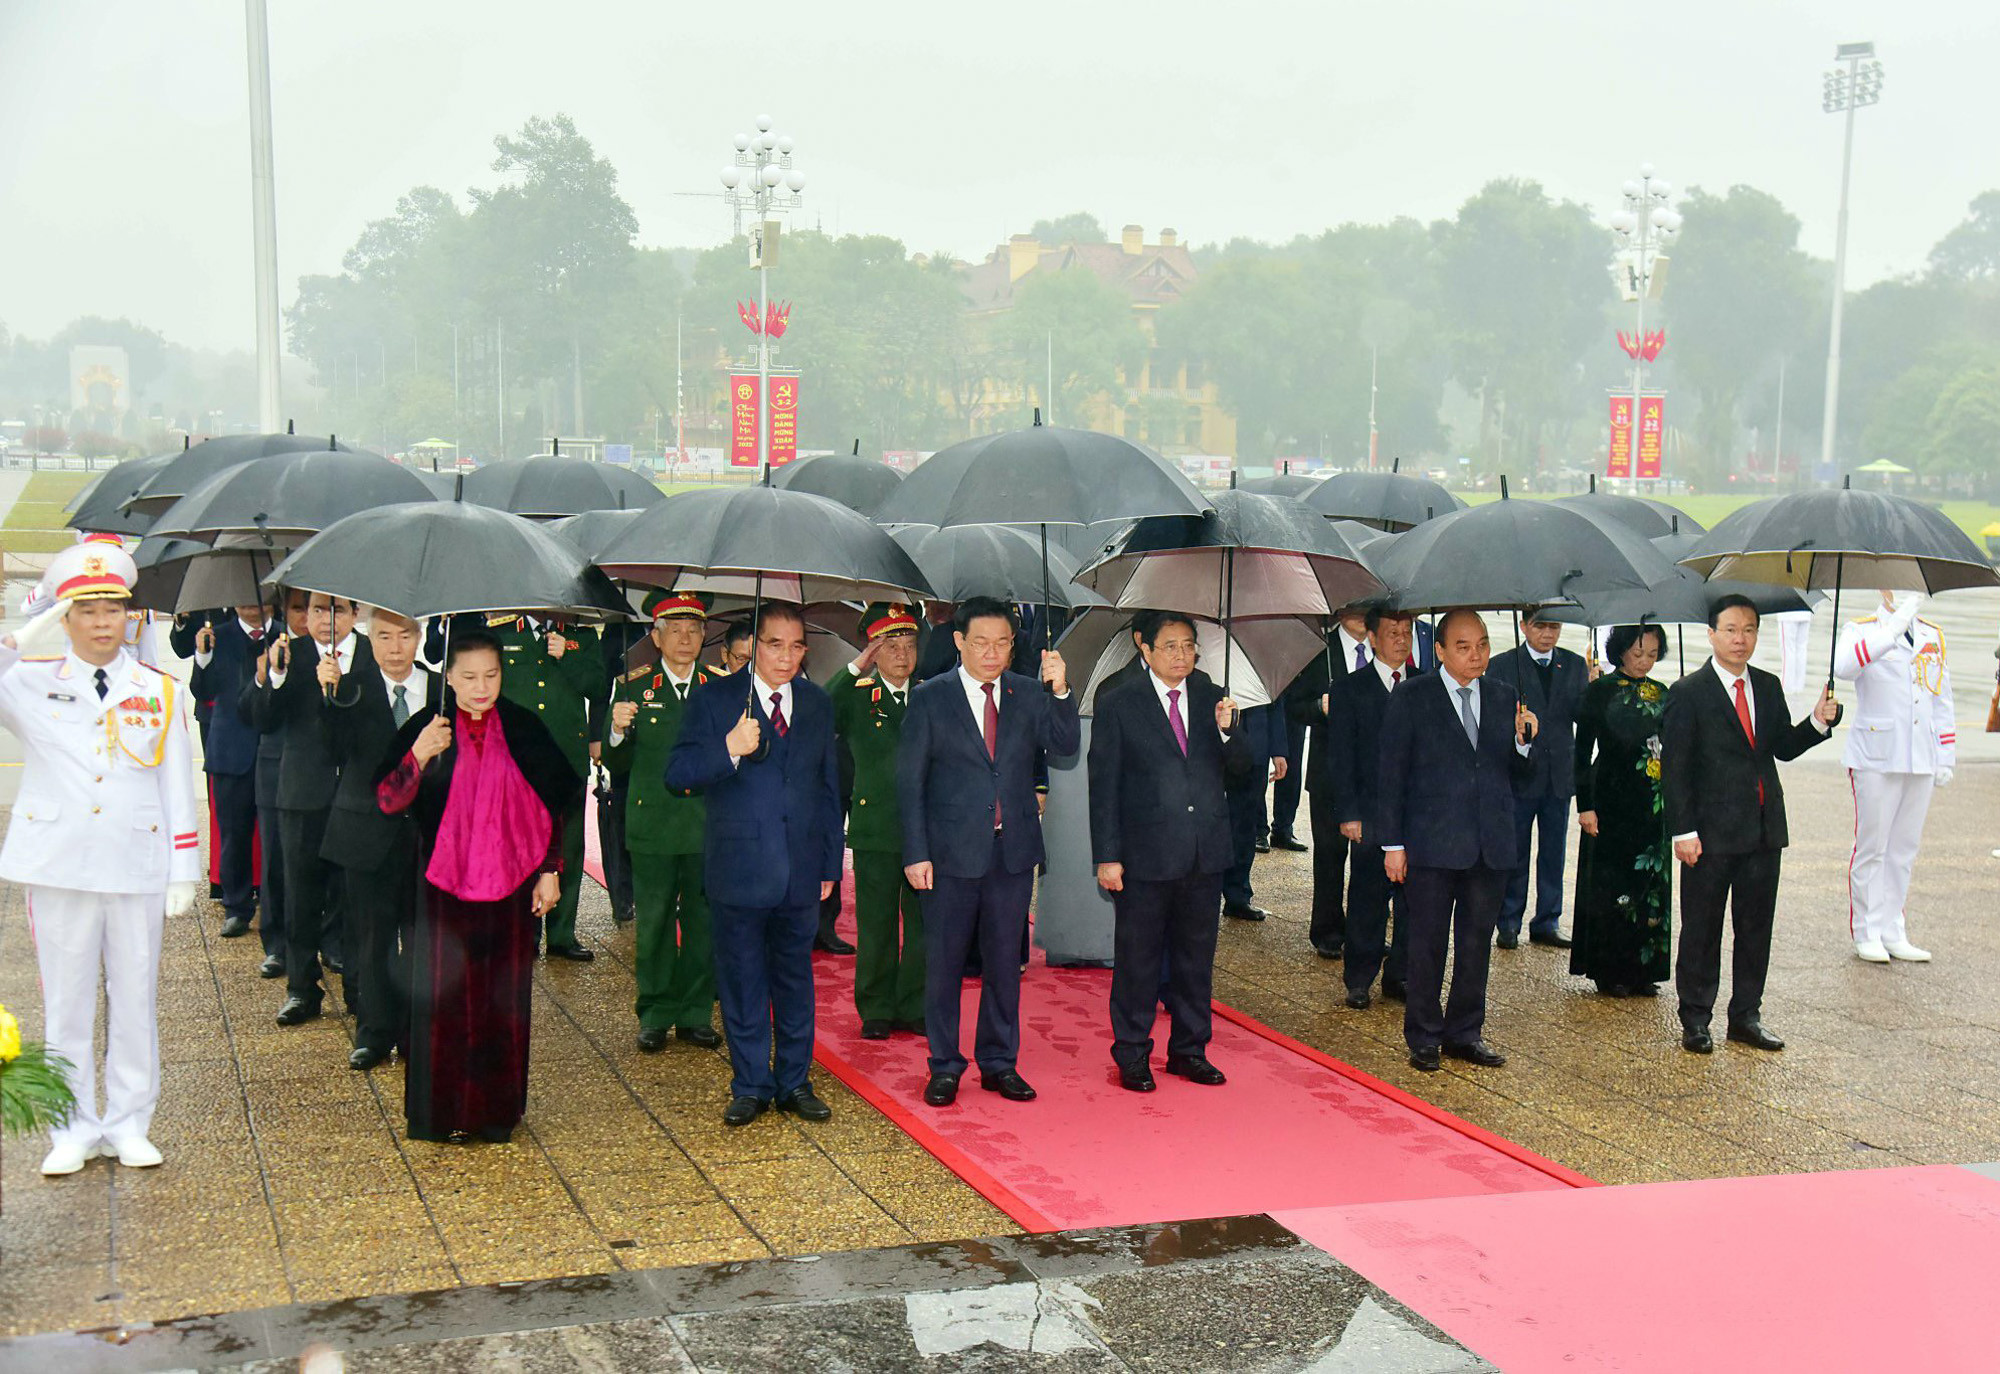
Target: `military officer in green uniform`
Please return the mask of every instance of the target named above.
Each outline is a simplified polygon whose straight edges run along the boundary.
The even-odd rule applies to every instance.
[[[836,733],[853,758],[854,780],[847,836],[855,875],[857,926],[855,999],[864,1038],[887,1039],[894,1029],[924,1035],[925,948],[920,900],[903,875],[902,828],[897,802],[896,753],[917,659],[917,620],[907,605],[875,602],[863,612],[860,629],[867,648],[826,685],[834,705]]]
[[[613,689],[604,754],[608,768],[630,773],[626,801],[626,846],[632,862],[635,909],[638,1049],[650,1053],[663,1049],[671,1031],[682,1040],[713,1048],[722,1042],[711,1024],[716,995],[710,917],[703,886],[705,804],[699,793],[666,788],[666,761],[678,737],[689,692],[710,680],[710,672],[699,665],[708,608],[700,594],[656,591],[641,606],[652,619],[651,641],[660,659],[628,672]]]
[[[487,628],[500,643],[503,663],[502,696],[538,715],[581,778],[589,776],[592,744],[589,716],[590,701],[601,698],[605,689],[601,649],[597,631],[530,616],[490,616]],[[560,902],[546,919],[546,946],[549,956],[588,963],[595,953],[576,942],[575,921],[583,867],[585,808],[580,794],[575,810],[563,818],[563,860]]]

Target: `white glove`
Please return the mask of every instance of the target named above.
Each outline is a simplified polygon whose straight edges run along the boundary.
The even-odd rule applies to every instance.
[[[177,918],[186,915],[192,908],[197,895],[198,884],[194,882],[172,882],[168,885],[166,897],[166,915],[170,918]]]
[[[1906,630],[1913,623],[1923,599],[1920,593],[1912,592],[1899,599],[1891,618],[1892,622],[1901,630]]]
[[[1934,786],[1943,787],[1949,785],[1954,776],[1954,769],[1948,765],[1934,769]]]
[[[61,627],[66,604],[58,602],[49,605],[35,614],[12,638],[22,656],[34,656],[60,651],[67,643]]]

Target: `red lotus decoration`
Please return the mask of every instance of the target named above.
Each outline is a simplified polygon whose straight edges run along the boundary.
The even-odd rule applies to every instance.
[[[1617,343],[1630,357],[1650,362],[1655,360],[1664,347],[1665,335],[1664,330],[1650,331],[1642,335],[1628,335],[1622,330],[1617,333]]]
[[[760,320],[756,307],[746,302],[738,302],[739,318],[752,333],[768,336],[773,339],[781,338],[787,330],[791,303],[787,302],[767,305],[764,317]]]

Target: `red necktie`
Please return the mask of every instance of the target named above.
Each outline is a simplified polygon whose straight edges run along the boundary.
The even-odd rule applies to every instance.
[[[1739,678],[1734,682],[1735,705],[1738,718],[1747,739],[1753,747],[1753,757],[1756,740],[1743,678]],[[1758,800],[1761,807],[1764,801],[1764,791],[1761,775],[1757,782]]]
[[[783,710],[781,693],[774,691],[771,696],[771,721],[776,734],[782,737],[788,733],[788,725]]]
[[[989,754],[989,759],[997,758],[998,709],[993,683],[986,683],[981,685],[985,696],[983,716],[983,730],[984,742]],[[996,831],[1002,824],[1000,803],[996,794],[994,815]]]
[[[1392,669],[1391,682],[1392,689],[1400,683],[1400,669]]]

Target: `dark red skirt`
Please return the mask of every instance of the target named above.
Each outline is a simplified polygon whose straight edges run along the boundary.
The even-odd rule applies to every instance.
[[[406,1063],[405,1102],[409,1136],[416,1139],[443,1140],[456,1131],[500,1139],[524,1117],[527,1096],[531,987],[536,935],[531,909],[533,878],[508,897],[494,902],[466,902],[425,883],[415,931],[410,1053]]]

